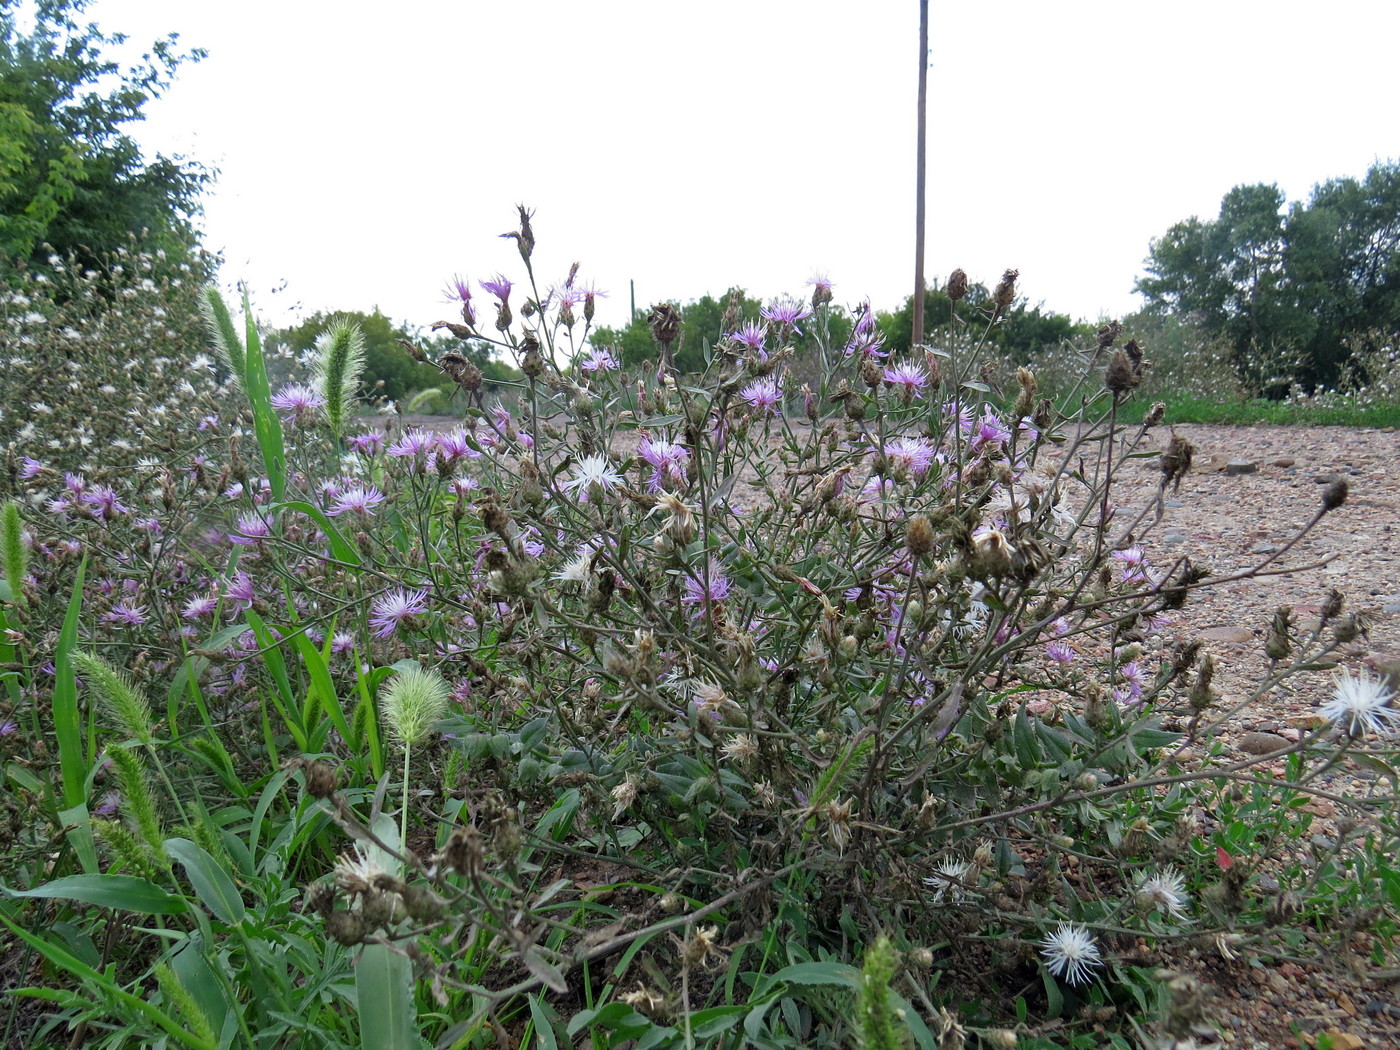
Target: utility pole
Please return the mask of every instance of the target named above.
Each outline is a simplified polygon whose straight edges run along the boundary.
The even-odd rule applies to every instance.
[[[928,0],[919,0],[920,11],[919,52],[920,65],[918,82],[916,180],[916,236],[915,283],[913,305],[912,346],[923,342],[924,312],[925,194],[926,168],[926,118],[928,51]]]

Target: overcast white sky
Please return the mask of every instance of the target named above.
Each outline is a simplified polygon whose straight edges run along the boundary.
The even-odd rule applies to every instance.
[[[918,0],[591,0],[402,0],[358,5],[317,0],[97,0],[88,16],[144,42],[173,30],[210,57],[185,71],[136,135],[151,148],[193,156],[222,172],[204,207],[208,245],[225,253],[224,281],[250,280],[265,321],[282,324],[297,310],[373,308],[415,325],[449,315],[440,291],[450,275],[521,277],[514,243],[496,236],[515,227],[515,202],[535,208],[537,275],[545,285],[562,279],[572,261],[610,296],[598,321],[625,322],[630,279],[639,304],[720,294],[737,283],[759,298],[795,292],[818,270],[834,280],[838,301],[893,309],[912,289]],[[984,3],[931,0],[927,275],[940,280],[956,265],[990,286],[1013,265],[1030,300],[1085,319],[1128,313],[1139,304],[1131,289],[1153,237],[1190,215],[1215,216],[1222,194],[1238,183],[1277,182],[1293,201],[1327,178],[1363,174],[1372,161],[1400,156],[1393,70],[1400,6],[1388,0],[996,0]]]

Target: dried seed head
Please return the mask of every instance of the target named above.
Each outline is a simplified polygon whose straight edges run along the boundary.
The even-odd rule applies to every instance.
[[[1001,316],[1014,302],[1016,293],[1015,284],[1019,276],[1019,270],[1007,268],[994,291],[993,298],[996,316]]]
[[[1141,374],[1133,368],[1131,361],[1125,350],[1120,349],[1114,351],[1106,371],[1104,383],[1106,389],[1115,394],[1121,394],[1133,390],[1141,381]]]
[[[450,868],[459,874],[473,879],[481,873],[484,857],[483,837],[475,826],[467,825],[455,829],[449,839],[442,853],[442,858]]]
[[[307,792],[314,798],[323,799],[331,797],[338,788],[338,776],[335,769],[326,763],[318,761],[312,761],[307,763],[303,770],[305,777]]]
[[[1271,661],[1277,662],[1287,658],[1292,649],[1292,608],[1288,606],[1279,606],[1275,611],[1265,642],[1265,652]]]
[[[1143,423],[1143,427],[1148,428],[1153,427],[1161,423],[1165,413],[1166,406],[1164,402],[1160,401],[1156,401],[1151,406],[1148,411],[1144,416]]]
[[[1166,449],[1160,457],[1160,468],[1163,475],[1162,486],[1164,490],[1167,484],[1172,484],[1175,492],[1179,490],[1181,481],[1190,470],[1195,447],[1187,440],[1173,433]]]
[[[327,916],[325,920],[327,934],[339,944],[348,947],[361,943],[369,931],[366,921],[357,913],[350,911],[336,911]]]
[[[968,289],[968,279],[964,269],[957,268],[950,274],[947,284],[946,291],[949,298],[955,303],[965,297]]]
[[[1329,512],[1343,506],[1349,494],[1349,487],[1346,479],[1338,478],[1327,485],[1324,489],[1322,499],[1323,513]]]
[[[1320,620],[1324,624],[1340,615],[1344,606],[1344,596],[1340,590],[1333,588],[1329,592],[1320,614]]]
[[[1012,413],[1017,420],[1030,415],[1034,408],[1038,385],[1034,374],[1028,369],[1024,367],[1017,367],[1016,376],[1020,391]]]
[[[906,526],[905,542],[910,554],[916,558],[928,553],[933,548],[934,540],[934,533],[929,518],[923,514],[917,514],[910,517]]]
[[[653,304],[653,306],[646,319],[653,338],[664,348],[669,350],[678,338],[682,324],[681,314],[670,303]]]
[[[1198,712],[1206,710],[1214,702],[1214,692],[1211,685],[1215,667],[1213,657],[1208,653],[1202,660],[1195,679],[1188,696],[1188,702],[1193,709]]]
[[[1118,320],[1113,320],[1100,327],[1096,333],[1098,349],[1102,350],[1111,347],[1124,330],[1123,325]]]

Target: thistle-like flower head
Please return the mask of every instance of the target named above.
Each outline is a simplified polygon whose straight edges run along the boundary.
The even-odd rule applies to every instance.
[[[1073,985],[1085,983],[1092,977],[1092,970],[1102,965],[1101,954],[1091,934],[1082,926],[1069,923],[1060,923],[1056,930],[1046,936],[1039,942],[1041,955],[1051,973]]]
[[[1351,736],[1359,736],[1368,730],[1381,734],[1392,732],[1395,727],[1395,721],[1400,718],[1400,711],[1388,705],[1395,694],[1384,682],[1373,680],[1363,671],[1360,677],[1354,677],[1344,670],[1335,681],[1333,698],[1322,705],[1319,711],[1323,716],[1345,729]]]

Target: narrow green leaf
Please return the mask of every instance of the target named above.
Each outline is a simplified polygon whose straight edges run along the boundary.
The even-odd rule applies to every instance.
[[[861,982],[861,972],[857,967],[832,961],[798,963],[779,970],[772,977],[773,983],[782,982],[801,985],[824,985],[842,987],[857,991]]]
[[[132,876],[105,874],[77,874],[55,880],[29,890],[16,890],[0,885],[0,893],[13,897],[53,898],[71,900],[103,907],[154,915],[180,914],[188,910],[184,898],[172,894],[146,879]]]
[[[182,865],[198,899],[219,919],[232,925],[242,922],[246,915],[244,903],[232,878],[202,847],[188,839],[172,838],[165,841],[165,852]]]
[[[303,665],[312,682],[308,700],[316,698],[325,714],[340,735],[343,741],[349,742],[352,735],[328,668],[322,653],[306,636],[304,631],[297,631],[293,636],[293,640],[302,658]],[[308,729],[308,735],[311,735],[311,705],[309,702],[303,717]]]
[[[64,806],[70,808],[85,802],[88,770],[83,751],[75,675],[72,664],[72,655],[78,645],[78,630],[82,604],[86,565],[86,556],[78,566],[65,618],[58,640],[54,660],[56,673],[52,699],[53,718],[59,753],[63,788]]]
[[[252,313],[248,294],[245,286],[243,297],[246,336],[245,385],[254,417],[255,430],[274,502],[282,502],[284,498],[286,458],[281,421],[271,404],[271,393],[255,319]]]
[[[538,1050],[557,1050],[558,1046],[557,1038],[550,1020],[548,1008],[540,999],[539,995],[532,995],[527,998],[535,1031]]]

